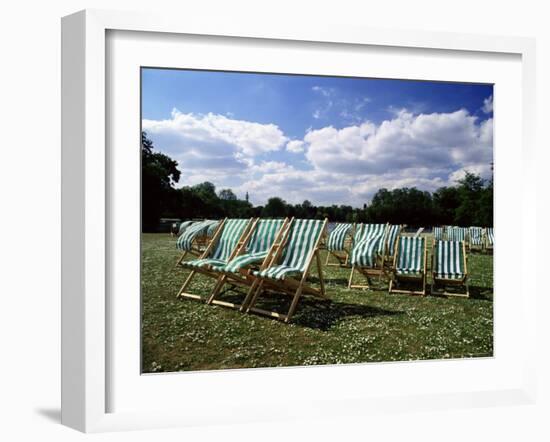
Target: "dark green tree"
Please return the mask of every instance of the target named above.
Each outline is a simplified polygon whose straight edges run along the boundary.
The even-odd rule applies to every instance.
[[[173,215],[177,207],[178,196],[177,192],[174,188],[174,184],[178,182],[180,177],[180,172],[177,168],[177,162],[173,160],[168,156],[158,152],[154,152],[153,142],[148,138],[145,132],[142,132],[141,151],[142,177],[142,227],[143,231],[155,231],[158,226],[160,217]]]

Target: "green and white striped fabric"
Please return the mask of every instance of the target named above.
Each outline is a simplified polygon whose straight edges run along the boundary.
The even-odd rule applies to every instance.
[[[406,275],[414,275],[423,273],[425,271],[424,266],[425,237],[400,237],[397,244],[396,273]]]
[[[470,227],[469,230],[469,242],[471,246],[481,246],[483,243],[482,235],[483,231],[484,230],[480,227]]]
[[[349,223],[338,223],[329,235],[327,242],[327,249],[332,252],[337,251],[343,251],[345,246],[345,241],[346,237],[350,231],[352,229],[353,225]]]
[[[208,266],[216,267],[226,265],[231,254],[237,245],[239,240],[249,221],[248,219],[227,219],[223,226],[223,230],[212,252],[210,257],[183,262],[182,265],[197,268]]]
[[[206,234],[208,237],[212,237],[214,234],[221,221],[219,220],[215,221],[212,221],[208,228],[206,232]]]
[[[279,280],[284,280],[286,276],[290,275],[303,273],[306,269],[307,262],[323,230],[324,220],[295,219],[290,227],[289,236],[282,258],[280,265],[275,265],[260,271],[254,272],[255,275],[264,278],[269,278]]]
[[[195,222],[185,229],[185,231],[178,238],[176,243],[176,247],[181,250],[188,251],[192,249],[193,242],[196,237],[206,235],[209,228],[213,225],[217,225],[220,221],[208,220],[203,221]]]
[[[356,266],[365,267],[374,267],[377,255],[379,255],[383,249],[384,245],[385,232],[381,232],[375,231],[354,245],[351,255],[351,264]]]
[[[274,242],[279,231],[283,224],[284,220],[278,219],[266,219],[258,222],[254,231],[251,236],[246,249],[247,253],[238,256],[233,259],[225,266],[219,270],[234,273],[245,267],[255,263],[262,262],[265,258]]]
[[[354,242],[356,244],[370,236],[380,234],[384,234],[387,224],[361,224],[355,235]]]
[[[397,239],[399,235],[401,229],[401,225],[390,225],[388,231],[387,242],[388,246],[387,253],[385,254],[392,256],[394,252]]]
[[[443,240],[444,238],[444,228],[442,227],[433,227],[433,232],[434,240]]]
[[[447,229],[447,239],[450,241],[465,241],[466,237],[467,228],[452,226]]]
[[[195,222],[193,221],[185,221],[181,223],[180,224],[178,230],[178,237],[182,235],[185,230]]]
[[[434,267],[433,271],[436,277],[442,279],[460,279],[465,276],[464,261],[464,255],[463,242],[461,241],[441,240],[436,242],[434,261]]]
[[[487,228],[486,231],[487,245],[492,246],[494,246],[494,228]]]

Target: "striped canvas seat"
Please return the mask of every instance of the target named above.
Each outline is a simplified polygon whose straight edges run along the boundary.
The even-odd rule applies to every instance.
[[[224,224],[222,232],[218,239],[210,257],[184,262],[181,265],[192,268],[217,267],[226,265],[229,259],[245,229],[250,221],[247,219],[227,219]]]
[[[469,242],[471,246],[482,246],[483,244],[483,240],[482,236],[483,230],[481,227],[470,227],[469,230]]]
[[[176,243],[176,247],[181,250],[186,251],[192,250],[193,242],[197,237],[207,235],[208,230],[214,226],[218,227],[219,221],[209,220],[205,220],[203,221],[195,222],[185,229],[185,231],[179,237]]]
[[[398,247],[395,265],[395,270],[398,275],[417,275],[421,274],[425,271],[424,266],[424,261],[425,239],[421,237],[400,237],[397,246]]]
[[[186,229],[194,223],[194,221],[185,221],[181,223],[180,224],[178,230],[178,237],[182,235]]]
[[[278,280],[283,280],[288,276],[303,273],[306,269],[309,257],[318,241],[319,237],[322,233],[325,225],[325,221],[319,220],[298,219],[293,222],[289,233],[289,237],[281,259],[281,264],[272,266],[261,271],[253,272],[256,276]]]
[[[444,231],[443,227],[433,227],[433,232],[434,240],[443,240],[444,238]]]
[[[327,250],[332,252],[337,251],[345,251],[345,242],[346,238],[353,226],[353,224],[349,223],[338,223],[335,227],[330,233],[327,242]]]
[[[401,230],[401,226],[399,225],[390,225],[388,230],[387,237],[387,244],[388,246],[387,251],[387,255],[393,255],[393,251],[394,252],[397,239]]]
[[[434,253],[434,266],[433,270],[434,276],[439,279],[463,279],[466,275],[464,264],[465,260],[463,242],[461,241],[441,240],[436,242]]]
[[[362,267],[374,267],[377,257],[383,249],[385,234],[378,232],[373,232],[354,245],[351,255],[351,264]]]
[[[269,253],[269,250],[273,244],[280,229],[284,222],[282,219],[267,219],[265,220],[260,220],[250,238],[247,246],[246,253],[233,258],[226,266],[217,269],[223,271],[235,273],[243,268],[256,263],[261,263]]]
[[[217,221],[212,221],[209,225],[206,231],[206,236],[211,237],[213,236],[221,221],[219,220],[215,220]]]
[[[447,240],[452,241],[465,241],[466,239],[466,235],[467,229],[462,227],[453,226],[448,228],[447,233]]]
[[[486,237],[487,245],[490,246],[494,246],[494,228],[487,228],[486,231]]]

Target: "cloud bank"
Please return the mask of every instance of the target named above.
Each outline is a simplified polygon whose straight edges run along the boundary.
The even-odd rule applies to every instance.
[[[262,205],[270,196],[279,196],[292,203],[300,203],[306,198],[316,204],[347,204],[361,207],[380,188],[416,187],[420,189],[432,191],[444,185],[451,185],[468,170],[488,179],[493,155],[493,118],[482,120],[463,109],[447,113],[414,114],[404,109],[395,112],[391,118],[378,124],[366,121],[340,128],[329,126],[307,131],[301,139],[291,139],[276,125],[238,120],[215,114],[198,115],[182,113],[175,109],[168,120],[143,120],[143,128],[153,140],[155,146],[178,161],[182,174],[182,186],[210,179],[220,188],[230,186],[241,196],[248,192],[253,203]],[[484,102],[483,111],[492,109],[492,96]]]

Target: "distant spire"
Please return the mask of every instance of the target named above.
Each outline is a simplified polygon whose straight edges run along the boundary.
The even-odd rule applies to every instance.
[[[249,203],[249,195],[247,190],[245,198],[247,203],[248,201]]]

